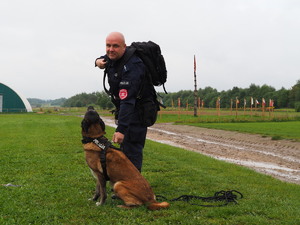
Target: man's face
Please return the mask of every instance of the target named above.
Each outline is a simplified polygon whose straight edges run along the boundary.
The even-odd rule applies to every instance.
[[[120,59],[123,55],[126,49],[126,45],[122,39],[123,38],[121,38],[117,36],[112,35],[112,36],[107,37],[106,42],[106,53],[110,60],[116,60]]]

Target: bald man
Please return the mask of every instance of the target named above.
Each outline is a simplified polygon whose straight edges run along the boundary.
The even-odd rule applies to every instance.
[[[109,34],[106,39],[106,53],[107,57],[111,60],[116,61],[121,58],[124,54],[126,50],[125,38],[124,37],[122,33],[117,32],[113,32]],[[106,64],[104,58],[99,58],[96,60],[96,64],[99,68],[104,69]]]
[[[106,38],[106,55],[96,58],[95,65],[101,69],[105,69],[107,74],[109,86],[110,86],[109,91],[112,97],[112,101],[116,108],[116,115],[117,127],[115,132],[113,135],[113,142],[120,144],[124,153],[140,172],[142,167],[143,152],[147,131],[147,127],[141,123],[139,113],[138,104],[141,99],[153,96],[153,91],[155,92],[153,85],[150,85],[148,80],[145,75],[146,71],[145,65],[139,57],[135,55],[133,49],[126,47],[125,39],[122,33],[118,32],[111,32]]]

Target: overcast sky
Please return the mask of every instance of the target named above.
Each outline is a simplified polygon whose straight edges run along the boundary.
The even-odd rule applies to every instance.
[[[95,58],[105,53],[105,38],[111,31],[119,31],[124,34],[128,45],[134,41],[146,41],[151,40],[159,44],[166,61],[168,76],[166,87],[169,92],[194,89],[193,58],[196,54],[198,88],[212,87],[220,91],[230,89],[234,87],[247,88],[253,83],[260,86],[266,84],[278,89],[282,87],[290,89],[300,78],[300,0],[187,0],[183,1],[169,0],[81,0],[1,0],[0,5],[0,82],[16,90],[28,98],[55,99],[63,97],[67,98],[83,92],[89,93],[103,90],[102,81],[103,71],[93,66]],[[163,91],[160,86],[157,91]]]

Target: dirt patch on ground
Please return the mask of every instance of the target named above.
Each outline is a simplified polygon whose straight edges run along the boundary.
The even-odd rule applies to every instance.
[[[147,136],[148,139],[193,151],[216,158],[244,166],[285,181],[300,184],[300,142],[296,142],[285,140],[273,140],[269,137],[263,137],[260,135],[256,135],[227,131],[203,128],[182,125],[164,124],[156,124],[149,128]],[[113,120],[105,119],[106,125],[114,126]]]

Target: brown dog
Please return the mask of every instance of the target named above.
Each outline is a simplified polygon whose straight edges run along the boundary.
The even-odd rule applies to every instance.
[[[111,143],[104,137],[105,133],[105,125],[97,112],[91,107],[89,107],[81,123],[83,140],[82,140],[85,153],[86,161],[95,176],[97,181],[95,194],[92,200],[97,201],[100,196],[100,200],[95,204],[100,205],[104,204],[107,197],[106,190],[106,182],[107,178],[105,173],[106,171],[114,192],[116,196],[123,200],[125,205],[117,206],[124,208],[130,208],[142,205],[146,205],[149,210],[156,210],[169,207],[169,203],[165,202],[159,203],[155,200],[155,196],[149,184],[136,168],[122,152],[111,145]]]

